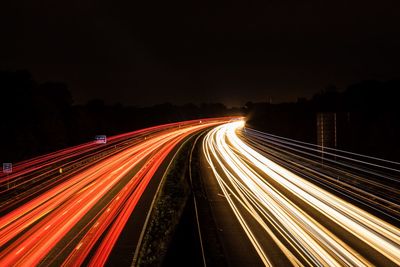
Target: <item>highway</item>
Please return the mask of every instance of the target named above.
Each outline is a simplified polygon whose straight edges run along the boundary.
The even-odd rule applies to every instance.
[[[95,266],[104,266],[108,259],[128,221],[134,217],[140,218],[136,225],[128,225],[138,233],[142,231],[143,221],[151,207],[140,202],[150,203],[154,196],[159,180],[156,174],[180,143],[191,135],[208,128],[227,122],[230,118],[216,118],[182,122],[157,126],[108,138],[106,145],[91,142],[35,158],[15,165],[14,172],[10,176],[0,175],[1,200],[0,209],[0,266],[47,266],[51,265],[74,266],[84,265]],[[141,206],[139,215],[135,213],[137,207]]]
[[[210,245],[207,236],[213,236],[214,248],[220,247],[227,266],[400,266],[400,163],[329,148],[324,148],[246,128],[244,120],[237,118],[215,118],[166,124],[110,137],[106,143],[90,142],[15,164],[12,175],[0,174],[0,266],[102,266],[107,265],[130,266],[145,226],[145,220],[152,208],[161,179],[174,154],[182,143],[193,135],[207,130],[201,142],[200,158],[201,183],[206,197],[194,198],[197,232],[201,243],[203,262],[207,265],[213,265],[207,255]],[[211,217],[203,217],[209,207]]]
[[[203,177],[215,223],[220,230],[219,235],[229,266],[241,266],[245,264],[255,266],[382,266],[400,266],[399,191],[399,163],[384,160],[333,149],[328,149],[277,136],[271,135],[245,128],[245,121],[239,120],[215,127],[203,139],[202,147],[204,156],[203,169],[208,169],[212,177]]]

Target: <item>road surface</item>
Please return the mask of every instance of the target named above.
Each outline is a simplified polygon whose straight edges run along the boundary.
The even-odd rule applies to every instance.
[[[400,266],[400,230],[398,226],[398,195],[396,186],[387,186],[399,183],[398,176],[397,163],[371,158],[372,163],[359,159],[361,155],[349,155],[340,151],[333,151],[324,155],[324,162],[313,160],[311,154],[300,159],[301,153],[293,154],[293,148],[305,153],[305,149],[288,140],[267,135],[248,129],[244,129],[244,121],[237,121],[213,128],[203,140],[203,151],[206,161],[202,168],[209,168],[213,175],[206,175],[204,180],[215,223],[221,230],[220,239],[230,266],[252,265],[257,266],[372,266]],[[395,197],[384,197],[381,192]],[[259,262],[254,259],[255,254]]]
[[[60,151],[17,164],[12,175],[0,177],[1,198],[0,211],[0,266],[17,266],[54,265],[75,266],[83,264],[91,266],[104,266],[128,223],[135,233],[141,233],[145,216],[151,207],[147,205],[154,196],[159,180],[160,172],[171,154],[185,138],[199,131],[227,122],[229,118],[190,121],[158,126],[109,138],[106,145],[92,142]],[[135,247],[137,240],[132,240],[132,247]]]

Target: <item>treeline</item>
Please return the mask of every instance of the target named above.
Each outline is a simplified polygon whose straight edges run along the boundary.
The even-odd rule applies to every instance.
[[[333,87],[323,90],[309,99],[300,99],[296,102],[277,104],[248,102],[244,108],[236,108],[230,109],[219,103],[203,104],[199,105],[189,104],[178,106],[167,103],[143,108],[120,105],[122,104],[106,105],[101,99],[95,99],[83,105],[76,105],[66,83],[57,82],[37,83],[27,71],[0,71],[1,124],[0,139],[0,162],[15,162],[63,148],[92,140],[94,136],[100,134],[113,135],[159,124],[198,118],[233,115],[247,115],[249,126],[263,131],[312,143],[317,143],[317,114],[321,112],[332,112],[337,114],[337,148],[400,161],[400,106],[397,95],[400,90],[400,81],[366,81],[351,85],[345,90],[338,90]]]
[[[394,160],[400,161],[400,107],[398,95],[400,91],[400,81],[389,81],[385,82],[375,81],[364,81],[353,85],[339,91],[334,87],[327,88],[315,95],[310,99],[300,99],[295,103],[272,104],[268,103],[247,103],[246,108],[249,120],[248,124],[257,129],[279,135],[312,143],[317,143],[317,113],[336,113],[337,123],[337,148]]]
[[[122,104],[106,105],[101,99],[95,99],[83,105],[74,104],[72,96],[65,83],[53,82],[39,83],[34,80],[28,71],[0,71],[0,82],[1,102],[0,109],[1,119],[0,162],[16,162],[63,148],[92,140],[94,136],[100,134],[113,135],[159,124],[200,118],[241,114],[241,109],[230,109],[219,103],[211,103],[198,105],[190,104],[178,106],[167,103],[143,108],[120,105]]]

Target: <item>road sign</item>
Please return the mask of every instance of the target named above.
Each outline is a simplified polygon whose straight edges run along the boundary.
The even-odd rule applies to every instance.
[[[3,163],[3,173],[12,173],[12,163]]]
[[[98,144],[106,144],[107,142],[107,140],[106,135],[96,135],[95,138],[95,143]]]

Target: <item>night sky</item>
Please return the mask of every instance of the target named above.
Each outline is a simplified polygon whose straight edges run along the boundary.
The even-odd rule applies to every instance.
[[[38,81],[63,81],[68,84],[76,103],[83,103],[92,98],[103,98],[109,103],[117,102],[142,106],[166,102],[178,104],[189,102],[222,102],[227,105],[241,105],[248,101],[264,101],[272,97],[273,102],[296,100],[300,96],[308,97],[331,84],[341,88],[351,83],[366,79],[388,80],[400,78],[400,1],[301,1],[297,0],[285,1],[166,1],[162,2],[125,0],[100,1],[70,0],[34,0],[28,1],[3,1],[0,8],[0,69],[28,69]]]

